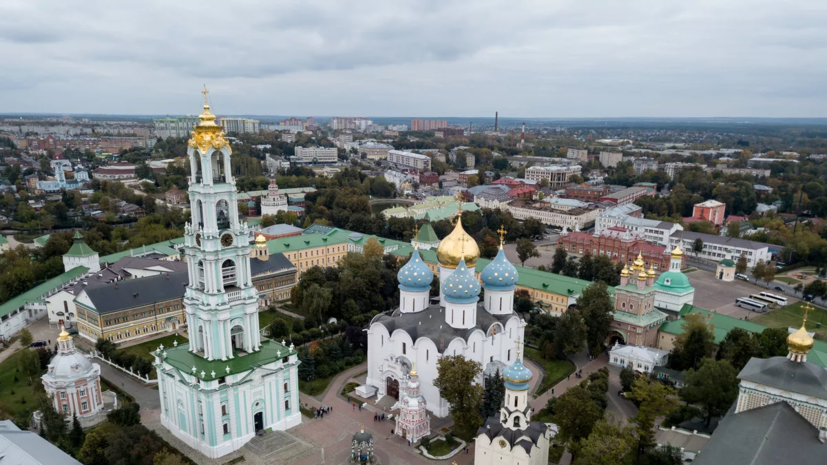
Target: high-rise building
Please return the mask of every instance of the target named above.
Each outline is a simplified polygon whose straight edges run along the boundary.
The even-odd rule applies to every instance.
[[[613,152],[601,151],[599,155],[599,159],[600,165],[607,168],[610,167],[616,167],[618,163],[622,161],[623,152]]]
[[[258,292],[252,281],[252,250],[250,242],[253,231],[238,215],[238,196],[230,167],[232,150],[205,99],[204,113],[200,115],[188,148],[192,182],[188,188],[193,221],[185,226],[184,247],[189,279],[185,289],[184,303],[190,342],[170,347],[161,346],[154,352],[161,406],[160,423],[188,446],[211,458],[221,457],[240,448],[259,432],[267,430],[282,430],[300,424],[297,353],[294,348],[263,338],[259,329]]]
[[[183,116],[181,117],[169,117],[161,119],[157,119],[153,120],[155,132],[156,136],[161,138],[174,137],[178,138],[185,137],[189,137],[193,127],[197,125],[199,121],[197,117],[193,116]]]
[[[278,122],[278,129],[281,131],[289,130],[290,131],[300,132],[305,131],[306,125],[305,121],[294,117]]]
[[[332,117],[329,124],[332,130],[350,130],[365,131],[368,127],[373,125],[373,121],[369,119],[361,117]]]
[[[549,188],[554,189],[559,189],[570,183],[570,177],[575,174],[580,174],[582,168],[578,165],[551,165],[549,166],[533,166],[526,169],[525,174],[526,179],[539,182],[544,180],[548,181]]]
[[[258,133],[260,128],[260,122],[257,120],[242,118],[227,118],[223,117],[219,120],[222,127],[223,127],[225,132],[238,133]]]
[[[448,126],[447,120],[431,120],[413,119],[410,126],[412,131],[426,131],[447,128]]]
[[[428,156],[400,150],[389,150],[387,158],[389,162],[402,166],[402,167],[413,168],[420,170],[430,170],[431,166],[431,160]]]
[[[316,147],[295,147],[295,156],[291,158],[291,161],[302,164],[315,163],[336,163],[338,160],[338,149],[334,148]]]

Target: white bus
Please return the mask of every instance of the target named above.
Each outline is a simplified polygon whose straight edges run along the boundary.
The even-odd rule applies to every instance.
[[[766,303],[757,301],[746,297],[737,298],[735,304],[736,306],[748,309],[757,312],[765,312],[768,310],[768,306]]]
[[[769,298],[764,297],[759,294],[754,294],[749,296],[749,299],[764,303],[768,305],[768,307],[772,309],[777,307],[778,305],[776,301]]]
[[[766,292],[760,292],[760,295],[766,299],[772,300],[776,302],[778,304],[782,306],[788,305],[787,304],[787,298]]]

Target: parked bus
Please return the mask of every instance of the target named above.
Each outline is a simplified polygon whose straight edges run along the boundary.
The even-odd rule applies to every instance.
[[[767,304],[770,309],[775,308],[778,306],[777,302],[771,299],[764,297],[759,294],[754,294],[749,296],[749,300],[750,299]]]
[[[739,307],[748,309],[757,312],[765,312],[768,310],[768,306],[766,303],[754,300],[746,297],[736,299],[735,305]]]
[[[760,292],[759,294],[766,299],[772,300],[776,302],[777,304],[782,306],[786,306],[788,301],[787,298],[766,292]]]

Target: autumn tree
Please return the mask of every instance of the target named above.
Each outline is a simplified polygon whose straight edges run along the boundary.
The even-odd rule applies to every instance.
[[[736,273],[741,274],[742,274],[746,273],[748,266],[747,258],[745,253],[742,253],[738,259],[736,263],[735,269]]]
[[[702,360],[699,370],[691,369],[685,372],[685,385],[680,395],[685,402],[698,405],[702,408],[706,417],[706,426],[711,423],[712,418],[724,415],[738,396],[738,386],[737,371],[727,360],[715,360],[708,358]]]
[[[482,406],[483,392],[483,387],[474,382],[482,370],[481,365],[477,362],[467,359],[462,355],[456,356],[444,356],[438,360],[437,369],[438,375],[434,382],[434,386],[438,389],[440,396],[450,404],[450,413],[459,431],[473,433],[481,425],[483,420],[480,411]]]
[[[678,407],[678,401],[674,396],[675,390],[658,381],[654,381],[647,377],[640,377],[634,383],[629,397],[639,403],[639,410],[633,421],[637,427],[638,443],[638,451],[639,455],[654,445],[654,434],[652,430],[654,426],[656,418],[667,415]]]
[[[524,238],[517,241],[516,246],[516,250],[522,267],[526,263],[524,262],[533,257],[540,257],[540,254],[535,245],[531,240]]]
[[[384,254],[384,248],[379,242],[376,237],[369,237],[363,247],[363,254],[368,258],[381,258]]]
[[[690,313],[685,316],[682,325],[682,333],[675,337],[673,353],[671,359],[673,367],[677,369],[696,368],[703,358],[711,356],[715,346],[714,341],[714,325],[707,321],[706,317],[702,314],[698,313]]]
[[[759,260],[753,268],[752,273],[756,280],[762,280],[765,274],[767,266],[763,260]]]
[[[23,347],[29,347],[33,342],[33,337],[31,333],[28,329],[25,328],[20,331],[20,342]]]
[[[572,447],[572,453],[577,457],[572,463],[576,465],[613,465],[624,463],[624,458],[633,450],[636,439],[637,439],[633,428],[624,426],[610,417],[596,422],[587,438],[580,441]]]

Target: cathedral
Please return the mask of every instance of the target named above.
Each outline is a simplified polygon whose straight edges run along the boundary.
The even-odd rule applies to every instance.
[[[204,113],[199,116],[199,123],[193,130],[188,149],[191,172],[189,195],[193,219],[185,227],[183,252],[188,266],[188,276],[183,299],[190,338],[189,343],[160,348],[154,353],[161,404],[161,423],[186,444],[211,458],[220,457],[240,448],[258,432],[265,430],[283,430],[301,423],[297,369],[299,362],[294,347],[262,338],[259,328],[258,292],[252,281],[254,267],[250,258],[267,259],[251,248],[252,228],[239,220],[236,184],[231,173],[231,147],[209,110],[205,91]]]
[[[500,249],[495,259],[476,277],[475,266],[480,254],[476,241],[466,232],[458,215],[454,230],[442,240],[437,248],[440,290],[439,299],[429,297],[434,276],[415,248],[409,260],[399,271],[400,306],[396,309],[376,316],[370,324],[368,332],[368,374],[365,388],[376,392],[380,400],[388,395],[399,400],[401,387],[408,386],[413,368],[417,391],[415,397],[423,399],[427,410],[440,418],[449,414],[449,403],[441,398],[434,382],[437,376],[437,362],[443,355],[460,355],[480,363],[486,373],[501,371],[519,359],[516,341],[523,336],[526,323],[515,313],[513,307],[518,271],[507,259],[502,247],[502,229]],[[479,298],[484,288],[484,299]]]

